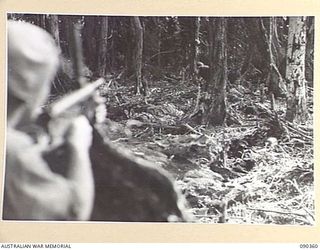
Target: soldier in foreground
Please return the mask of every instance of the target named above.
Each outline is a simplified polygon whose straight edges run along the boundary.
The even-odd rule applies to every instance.
[[[43,140],[37,143],[26,131],[34,125],[38,109],[46,100],[50,91],[50,85],[57,71],[59,59],[59,51],[50,35],[42,29],[29,23],[8,21],[8,92],[6,153],[5,188],[3,210],[3,219],[14,220],[86,220],[90,218],[94,197],[94,185],[89,153],[92,137],[92,130],[86,118],[81,116],[70,122],[64,136],[65,142],[68,146],[69,160],[60,163],[65,170],[65,176],[53,172],[42,156],[46,152],[50,151],[50,145]]]

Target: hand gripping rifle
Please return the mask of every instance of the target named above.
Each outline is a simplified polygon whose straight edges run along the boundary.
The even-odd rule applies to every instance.
[[[91,122],[93,129],[93,139],[90,151],[90,158],[94,174],[95,188],[95,199],[91,219],[95,221],[129,221],[146,222],[189,221],[190,217],[186,211],[185,202],[184,198],[176,188],[172,179],[164,170],[154,167],[154,164],[134,156],[129,152],[110,141],[103,127],[106,124],[97,124],[93,119]],[[73,46],[75,50],[73,54],[79,56],[74,56],[78,81],[80,86],[86,85],[82,89],[90,88],[95,90],[95,87],[100,85],[100,80],[90,84],[86,84],[81,74],[83,65],[82,61],[80,28],[74,28]],[[65,108],[62,103],[51,110],[53,114]]]

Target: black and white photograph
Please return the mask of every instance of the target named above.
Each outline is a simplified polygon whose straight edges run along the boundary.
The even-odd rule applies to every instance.
[[[66,14],[8,12],[6,23],[6,129],[4,179],[2,199],[2,221],[161,222],[172,223],[278,225],[315,226],[313,100],[314,94],[314,42],[315,16],[158,16]]]

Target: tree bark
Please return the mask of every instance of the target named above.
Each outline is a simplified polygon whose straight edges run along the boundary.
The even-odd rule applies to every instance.
[[[258,18],[244,17],[246,18],[243,18],[247,31],[248,35],[249,49],[248,53],[252,54],[250,56],[252,60],[252,64],[262,73],[262,78],[266,78],[268,74],[269,70],[269,61],[268,44],[266,39],[265,34],[261,29],[261,22],[263,21]]]
[[[309,16],[308,18],[307,16],[307,36],[306,53],[306,77],[307,85],[309,86],[313,86],[313,82],[314,62],[313,53],[314,55],[314,32],[315,28],[314,17]]]
[[[83,31],[83,36],[84,34],[83,41],[84,52],[85,62],[86,64],[93,73],[94,75],[98,75],[99,73],[98,60],[98,45],[97,40],[101,37],[96,35],[100,35],[98,31],[100,30],[99,25],[99,17],[93,16],[85,16]]]
[[[200,36],[200,17],[195,17],[194,22],[194,35],[192,43],[192,47],[193,49],[191,58],[190,63],[192,65],[191,70],[191,75],[193,76],[198,73],[197,63],[199,60],[199,54]]]
[[[268,93],[273,94],[277,97],[281,96],[285,96],[286,91],[286,87],[283,79],[285,74],[281,74],[280,65],[284,58],[278,40],[276,26],[276,18],[273,17],[269,18],[259,18],[243,18],[248,34],[248,40],[249,44],[248,51],[248,55],[243,66],[244,66],[241,70],[241,74],[244,74],[250,64],[251,63],[260,73],[260,82],[265,83],[268,88]]]
[[[99,76],[102,77],[106,76],[107,72],[107,49],[108,29],[108,17],[106,16],[102,16],[104,17],[100,17],[100,33],[99,31],[100,38],[98,42],[98,49],[97,47],[98,53],[97,51],[98,59],[98,68]]]
[[[47,17],[49,15],[44,14],[43,15],[39,15],[38,18],[38,25],[44,29],[48,28],[47,27],[46,25]]]
[[[111,72],[115,72],[116,71],[117,61],[116,63],[115,41],[115,36],[117,36],[117,33],[115,32],[116,26],[115,22],[114,17],[110,17],[108,21],[108,26],[110,26],[109,28],[110,32],[111,42],[109,43],[110,57],[110,70]]]
[[[226,18],[210,18],[209,33],[209,42],[210,72],[210,80],[208,84],[204,98],[201,104],[203,112],[202,124],[211,125],[223,125],[225,120],[226,114],[226,93],[227,71],[227,64],[226,31]],[[216,29],[214,28],[216,25]]]
[[[306,93],[305,68],[306,44],[306,17],[289,17],[289,32],[288,37],[287,56],[287,60],[286,75],[288,91],[287,106],[286,119],[291,122],[294,121],[298,123],[303,123],[307,118]]]
[[[161,22],[160,17],[157,17],[156,20],[158,32],[158,36],[157,49],[157,66],[160,70],[161,68],[161,36],[162,38],[161,30],[162,32],[161,26]]]
[[[136,92],[137,94],[141,94],[141,92],[146,95],[146,90],[143,85],[142,80],[142,68],[143,48],[143,29],[139,17],[133,17],[132,21],[133,25],[134,34],[135,40],[135,49],[133,59],[133,63],[135,66],[136,86]]]
[[[49,28],[50,32],[54,38],[56,42],[56,43],[60,48],[60,41],[59,24],[59,20],[58,15],[50,15],[48,21],[49,19]]]

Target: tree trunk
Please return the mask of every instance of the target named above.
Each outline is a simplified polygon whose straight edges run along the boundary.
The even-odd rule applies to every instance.
[[[306,77],[307,85],[309,86],[313,86],[313,80],[314,64],[313,66],[314,60],[313,56],[314,52],[314,30],[315,28],[314,17],[307,17],[307,36],[306,53]]]
[[[98,46],[97,41],[100,37],[97,40],[97,35],[101,35],[99,33],[100,28],[99,25],[99,17],[93,16],[85,16],[83,31],[83,40],[84,52],[85,62],[86,64],[93,73],[95,75],[99,75],[98,58]]]
[[[268,60],[269,70],[267,80],[266,82],[268,87],[268,91],[271,99],[273,99],[271,96],[273,95],[277,97],[284,97],[286,93],[286,88],[285,83],[279,69],[281,58],[279,48],[279,44],[278,46],[276,40],[274,35],[276,34],[275,29],[275,18],[271,16],[268,20],[269,31],[268,32],[262,18],[260,21],[260,25],[265,40],[267,44]]]
[[[194,21],[194,35],[192,43],[192,47],[193,49],[191,58],[190,63],[192,65],[191,70],[191,75],[193,76],[198,73],[197,63],[199,60],[199,54],[200,36],[200,17],[196,17]]]
[[[47,19],[47,15],[45,14],[43,15],[39,15],[38,18],[38,25],[44,29],[45,29],[47,28],[46,23]]]
[[[261,26],[262,20],[259,18],[244,17],[246,18],[243,18],[248,35],[249,49],[248,53],[251,53],[252,64],[262,73],[262,78],[266,78],[268,74],[269,70],[269,63],[268,43],[267,45],[268,40],[266,38],[266,34],[261,30]]]
[[[155,55],[151,56],[148,61],[152,58],[155,57],[156,59],[156,64],[153,71],[152,72],[154,78],[159,79],[161,79],[160,78],[162,74],[162,51],[161,53],[162,47],[162,27],[163,23],[162,22],[161,17],[153,17],[153,22],[156,27],[153,32],[152,37],[153,35],[155,39],[153,40],[155,45],[155,47],[154,52],[155,50]]]
[[[287,57],[286,77],[288,90],[287,107],[286,117],[288,121],[294,121],[299,123],[303,123],[307,118],[306,94],[305,71],[306,42],[306,17],[289,17],[289,32],[288,36]]]
[[[115,31],[116,27],[116,25],[114,20],[111,16],[111,18],[109,18],[109,22],[110,30],[111,41],[109,46],[110,50],[110,68],[111,72],[115,72],[116,70],[116,64],[115,42],[115,36],[117,35]]]
[[[162,32],[161,26],[161,22],[160,17],[157,17],[156,20],[158,31],[158,35],[157,52],[157,66],[159,69],[160,71],[161,67],[161,36],[162,38],[161,30]]]
[[[276,28],[276,19],[273,17],[269,18],[243,18],[248,34],[249,44],[248,51],[248,55],[243,66],[244,66],[241,70],[241,75],[243,75],[247,70],[251,63],[260,73],[260,82],[264,83],[268,86],[268,90],[269,94],[273,94],[277,97],[285,95],[286,91],[286,87],[283,79],[284,75],[282,75],[280,69],[280,63],[284,57],[280,57],[284,54],[281,50],[281,47],[278,43]]]
[[[48,20],[49,22],[49,28],[50,32],[54,38],[56,42],[56,43],[60,48],[60,41],[59,26],[59,22],[58,15],[50,15]]]
[[[227,71],[227,59],[226,36],[226,18],[211,18],[209,28],[209,42],[210,72],[210,80],[207,87],[204,99],[202,103],[202,108],[203,112],[202,123],[208,125],[223,125],[225,120],[226,114],[226,93]],[[216,29],[214,28],[216,25]]]
[[[141,94],[141,92],[146,95],[146,90],[143,85],[142,80],[142,67],[143,47],[143,30],[139,17],[133,17],[132,21],[133,25],[134,34],[135,40],[135,49],[133,59],[133,63],[135,66],[136,86],[136,92],[137,94]]]
[[[104,17],[100,17],[100,28],[98,44],[97,52],[98,58],[98,68],[99,76],[102,77],[106,76],[107,72],[107,49],[108,29],[108,17],[106,16],[102,16]]]

